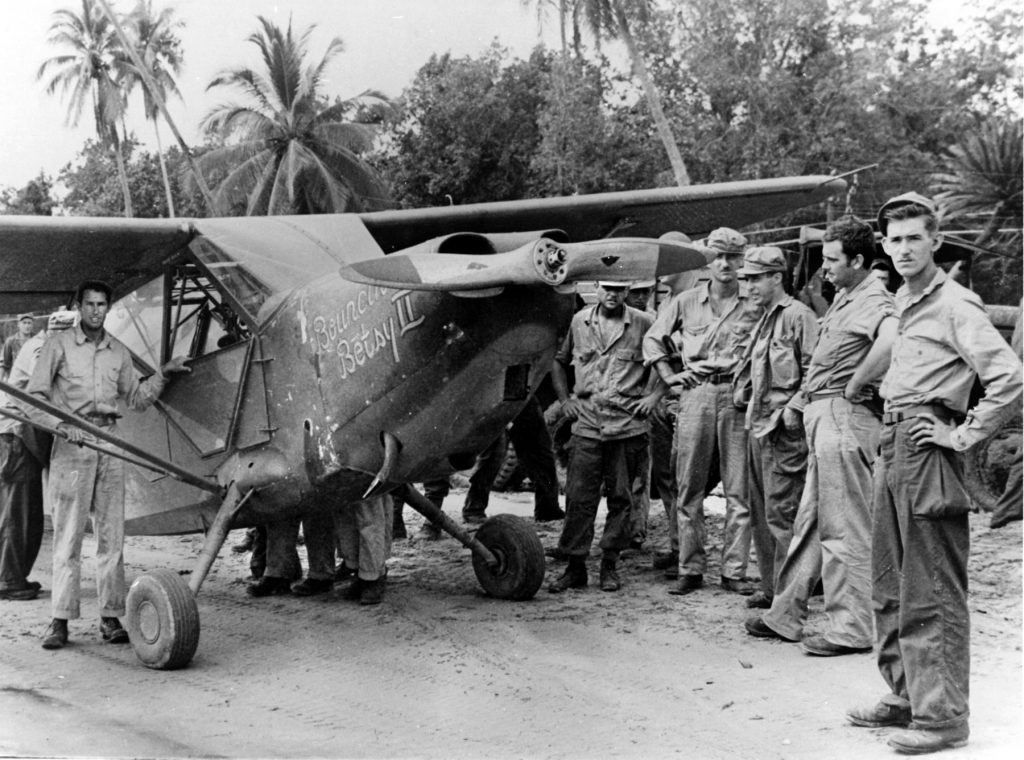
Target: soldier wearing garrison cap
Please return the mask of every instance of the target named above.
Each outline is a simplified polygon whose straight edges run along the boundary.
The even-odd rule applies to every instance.
[[[745,411],[745,424],[748,434],[748,455],[750,518],[761,577],[761,590],[747,601],[749,607],[770,608],[778,577],[793,535],[793,524],[803,490],[807,456],[807,447],[799,416],[787,406],[805,378],[818,337],[817,317],[809,308],[786,293],[784,282],[788,271],[784,252],[776,246],[748,248],[738,275],[745,280],[748,298],[765,310],[756,326],[734,382],[734,399]]]
[[[552,381],[565,415],[573,421],[573,437],[565,491],[566,515],[558,547],[568,558],[568,567],[548,588],[553,594],[588,585],[586,561],[594,536],[596,515],[603,492],[607,497],[607,516],[600,544],[603,554],[600,570],[600,589],[611,592],[621,588],[616,564],[621,551],[629,546],[634,482],[648,467],[647,419],[665,390],[660,384],[652,391],[648,387],[641,346],[645,333],[653,321],[650,315],[625,305],[626,282],[598,282],[597,303],[574,314],[568,334],[553,362]],[[570,398],[565,366],[571,363],[575,370],[575,395]]]
[[[654,366],[665,383],[678,390],[679,398],[675,431],[678,540],[667,555],[655,556],[655,567],[665,569],[667,577],[680,579],[669,593],[688,594],[702,587],[707,564],[703,504],[712,457],[717,450],[726,498],[726,520],[720,582],[725,590],[748,595],[753,590],[745,580],[750,544],[749,512],[746,494],[746,437],[742,414],[733,405],[730,385],[747,336],[758,315],[740,289],[736,274],[741,262],[746,239],[735,230],[720,228],[710,234],[705,245],[712,279],[675,296],[663,307],[644,340],[644,362]],[[681,345],[682,371],[672,368],[676,343]]]
[[[900,726],[910,729],[890,736],[887,743],[901,753],[920,754],[965,745],[968,739],[970,659],[967,589],[971,499],[965,486],[960,453],[991,436],[1021,400],[1022,365],[990,321],[981,299],[948,277],[933,260],[942,240],[934,203],[917,193],[907,193],[885,202],[877,215],[884,248],[904,282],[895,295],[899,323],[889,367],[879,391],[885,402],[880,452],[875,464],[872,539],[872,595],[877,663],[889,690],[876,705],[847,712],[852,724],[869,727]],[[970,392],[978,379],[985,394],[970,408]]]
[[[18,315],[17,324],[19,330],[4,341],[2,352],[2,377],[6,378],[9,376],[15,360],[23,345],[32,335],[34,328],[34,318],[32,314],[24,313]]]

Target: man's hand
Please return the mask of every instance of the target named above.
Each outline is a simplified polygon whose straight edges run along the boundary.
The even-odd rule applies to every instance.
[[[652,414],[661,398],[661,394],[656,393],[646,395],[633,404],[631,412],[633,416],[641,419],[645,419]]]
[[[790,434],[799,433],[802,427],[803,422],[801,413],[788,407],[784,407],[782,415],[783,425]]]
[[[576,420],[579,418],[580,404],[578,399],[574,397],[571,397],[561,402],[563,414],[570,420]]]
[[[170,374],[181,373],[191,373],[191,368],[187,366],[188,358],[180,356],[173,358],[161,367],[161,373],[166,376]]]
[[[62,435],[70,442],[80,446],[89,436],[80,428],[74,425],[61,422],[56,429],[58,433]]]
[[[696,386],[700,381],[700,377],[688,369],[670,376],[666,382],[672,388],[690,389]]]
[[[844,398],[851,403],[861,403],[871,398],[871,392],[867,387],[857,383],[851,378],[844,390]]]
[[[918,416],[918,421],[913,424],[910,429],[910,435],[918,447],[929,445],[938,446],[952,449],[951,434],[955,428],[955,424],[942,422],[935,415],[928,413],[923,413]]]

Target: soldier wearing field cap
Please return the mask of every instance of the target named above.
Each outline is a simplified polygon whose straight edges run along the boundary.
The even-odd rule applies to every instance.
[[[1020,401],[1022,384],[1021,364],[992,324],[979,297],[947,277],[933,259],[942,242],[934,203],[915,192],[887,200],[877,216],[884,249],[904,282],[895,295],[899,322],[890,365],[879,391],[885,402],[880,452],[875,464],[872,545],[872,591],[878,666],[890,690],[875,706],[848,711],[850,722],[865,727],[904,726],[909,729],[889,736],[888,744],[901,753],[920,754],[965,745],[968,737],[970,655],[967,586],[970,496],[965,487],[960,453],[992,435]],[[971,388],[978,379],[986,391],[973,407],[968,407]]]
[[[746,630],[755,637],[802,640],[801,647],[808,655],[833,656],[870,651],[873,643],[871,600],[871,545],[872,465],[877,453],[881,425],[880,408],[866,378],[877,381],[886,366],[897,324],[892,296],[869,268],[875,254],[875,235],[871,225],[850,215],[831,224],[825,232],[822,251],[822,271],[838,292],[821,321],[820,335],[804,383],[787,406],[802,417],[809,450],[806,482],[794,525],[794,535],[781,571],[770,611],[746,620]],[[809,599],[819,578],[823,585],[827,623],[824,632],[803,638]]]
[[[10,374],[16,357],[25,343],[32,335],[35,323],[33,315],[28,313],[18,315],[18,332],[5,339],[2,350],[2,377],[7,378]]]
[[[731,389],[733,374],[752,326],[758,315],[740,289],[736,273],[743,259],[746,238],[735,230],[719,227],[704,241],[712,279],[675,296],[663,307],[644,340],[644,360],[655,367],[664,383],[679,390],[679,403],[675,429],[678,543],[676,556],[666,557],[666,576],[680,578],[669,593],[688,594],[702,587],[707,564],[703,504],[712,457],[717,449],[726,499],[726,520],[721,571],[721,586],[729,591],[748,595],[752,590],[745,580],[750,542],[748,502],[746,496],[746,437],[742,414],[733,404]],[[675,340],[681,344],[682,371],[673,368],[671,362]]]
[[[805,379],[818,336],[817,317],[810,308],[786,293],[784,283],[788,269],[784,253],[778,247],[766,246],[747,249],[738,276],[744,280],[748,298],[764,309],[734,381],[734,401],[746,409],[745,426],[748,433],[748,477],[751,523],[761,577],[761,589],[747,601],[749,607],[770,608],[776,582],[792,538],[794,520],[802,494],[807,463],[807,446],[799,415],[787,407]]]
[[[571,453],[567,471],[566,496],[566,515],[558,547],[569,559],[565,572],[548,587],[553,594],[588,585],[586,562],[594,535],[596,515],[602,494],[607,495],[607,516],[600,544],[603,554],[599,575],[601,590],[613,592],[621,588],[616,564],[621,551],[629,546],[634,481],[649,466],[647,419],[665,390],[660,383],[650,391],[642,351],[643,336],[654,321],[649,315],[625,305],[627,283],[610,281],[597,283],[597,303],[574,314],[568,333],[552,364],[552,381],[566,417],[573,420]],[[571,363],[575,370],[575,395],[570,397],[565,366]]]

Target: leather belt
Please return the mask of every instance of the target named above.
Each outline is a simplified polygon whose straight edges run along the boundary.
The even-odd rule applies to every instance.
[[[840,389],[832,389],[830,390],[825,390],[813,392],[808,394],[809,401],[815,401],[832,398],[843,397],[844,395],[844,390]]]
[[[84,420],[98,427],[106,427],[114,425],[120,415],[116,414],[96,413],[88,413],[86,414],[80,415]]]
[[[882,420],[884,425],[892,425],[916,418],[926,413],[932,414],[944,422],[958,422],[963,419],[963,415],[956,413],[944,406],[940,405],[925,404],[909,406],[884,412]]]
[[[734,377],[733,373],[712,373],[702,377],[702,382],[710,384],[718,384],[731,383]]]

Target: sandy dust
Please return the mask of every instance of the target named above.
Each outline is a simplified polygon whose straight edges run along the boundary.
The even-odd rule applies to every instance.
[[[667,595],[668,582],[651,568],[651,550],[665,544],[664,517],[655,501],[649,548],[623,559],[623,590],[613,595],[591,588],[553,596],[544,589],[529,603],[502,602],[485,597],[476,582],[469,553],[454,541],[396,543],[384,605],[363,608],[337,593],[305,599],[289,596],[258,600],[246,597],[247,558],[225,549],[198,597],[203,629],[198,652],[190,668],[172,673],[141,667],[130,648],[104,645],[98,637],[91,559],[92,541],[87,539],[83,619],[71,623],[72,644],[57,653],[40,649],[39,639],[49,615],[49,593],[32,602],[0,602],[0,757],[36,757],[709,758],[891,758],[884,730],[854,728],[843,721],[844,708],[873,701],[886,691],[870,654],[829,659],[809,658],[794,644],[753,639],[743,631],[744,600],[713,585],[684,598]],[[942,754],[943,758],[1018,758],[1022,739],[1021,522],[991,532],[986,514],[972,516],[971,594],[972,636],[972,734],[969,746]],[[129,578],[162,566],[188,572],[199,550],[200,537],[130,537],[126,550]],[[495,494],[489,511],[531,516],[531,493]],[[721,498],[709,499],[711,558],[720,550]],[[49,551],[46,545],[33,577],[49,589]],[[560,523],[537,525],[545,547],[556,544]],[[812,601],[811,633],[823,624],[820,598]],[[456,491],[445,506],[457,518],[462,496]],[[421,519],[407,510],[407,519],[413,532]],[[719,569],[713,563],[706,578],[716,581]],[[550,564],[550,579],[562,566]]]

